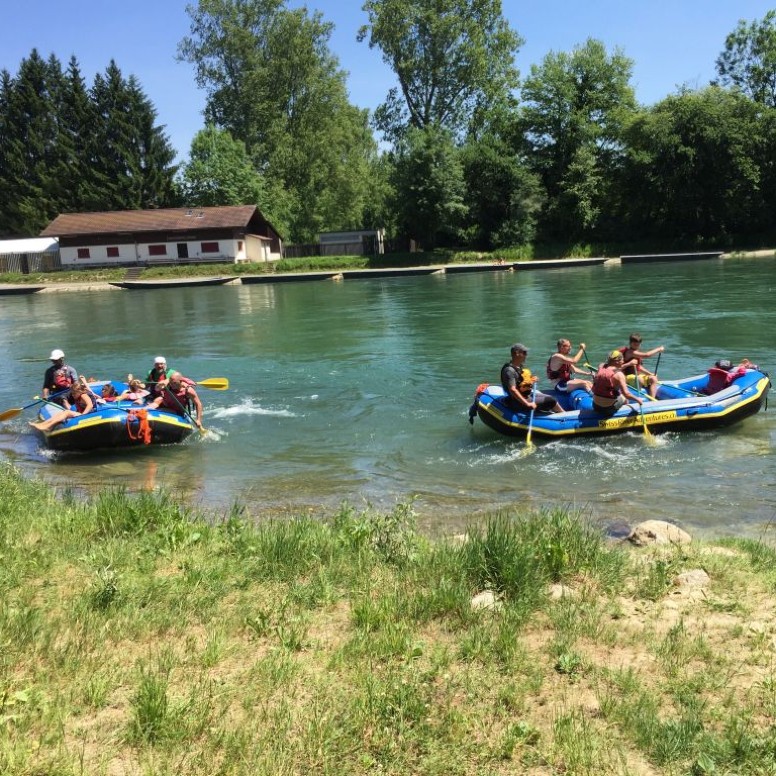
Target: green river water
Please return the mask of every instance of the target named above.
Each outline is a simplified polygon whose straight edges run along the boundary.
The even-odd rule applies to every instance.
[[[662,435],[656,447],[645,445],[641,434],[541,443],[533,455],[524,456],[524,442],[502,437],[466,416],[477,384],[496,381],[514,340],[530,347],[528,366],[541,375],[558,336],[586,342],[589,359],[596,362],[635,330],[644,335],[644,347],[665,346],[658,373],[666,379],[702,372],[717,359],[749,357],[771,374],[776,363],[774,293],[775,259],[719,259],[668,264],[607,266],[399,278],[225,286],[144,291],[78,291],[0,298],[0,347],[8,376],[0,385],[0,410],[24,405],[39,393],[50,349],[62,348],[79,373],[104,378],[146,373],[157,354],[192,378],[229,377],[229,392],[201,390],[208,434],[179,446],[84,455],[55,455],[42,449],[27,425],[34,409],[0,426],[0,454],[33,476],[89,493],[116,483],[130,488],[163,486],[202,506],[224,512],[238,502],[257,515],[334,509],[343,502],[386,508],[412,497],[423,526],[445,532],[462,528],[472,517],[517,504],[540,506],[561,504],[579,507],[614,533],[647,517],[675,520],[694,533],[760,536],[776,515],[776,413],[772,408],[725,431]]]

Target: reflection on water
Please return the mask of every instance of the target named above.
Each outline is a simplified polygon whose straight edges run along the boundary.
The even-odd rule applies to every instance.
[[[642,331],[645,346],[664,345],[659,374],[667,379],[700,372],[720,357],[751,358],[767,370],[776,363],[776,350],[770,334],[776,315],[765,292],[776,268],[776,260],[726,260],[666,266],[592,267],[560,271],[504,272],[380,280],[171,289],[136,292],[81,292],[5,298],[0,303],[0,351],[17,378],[0,386],[0,409],[22,406],[38,393],[49,350],[59,346],[79,372],[104,376],[145,373],[158,353],[191,378],[229,377],[229,392],[201,390],[207,432],[175,447],[63,456],[42,450],[26,425],[34,410],[0,426],[0,454],[29,472],[64,487],[94,491],[112,484],[133,489],[165,487],[219,513],[239,501],[258,514],[331,510],[343,502],[386,508],[412,497],[423,525],[446,531],[461,528],[473,516],[519,504],[539,507],[559,503],[578,507],[611,528],[651,517],[677,519],[694,531],[756,535],[774,518],[776,503],[773,457],[776,423],[770,410],[720,433],[663,435],[655,446],[646,445],[641,431],[610,438],[539,442],[533,455],[525,455],[525,444],[466,421],[475,385],[495,381],[513,340],[530,346],[529,365],[539,375],[559,336],[585,341],[591,362],[626,342],[629,331]],[[90,320],[89,338],[60,323],[76,316]]]

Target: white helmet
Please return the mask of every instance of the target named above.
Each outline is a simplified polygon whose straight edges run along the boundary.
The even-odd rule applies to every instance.
[[[50,360],[55,361],[65,358],[65,355],[63,351],[59,349],[56,349],[51,352],[50,356]]]

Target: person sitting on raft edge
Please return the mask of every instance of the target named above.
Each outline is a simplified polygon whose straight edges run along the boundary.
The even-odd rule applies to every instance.
[[[40,431],[49,431],[61,423],[71,418],[91,412],[94,408],[89,389],[84,383],[76,382],[72,386],[68,395],[65,399],[65,409],[52,416],[46,420],[36,422],[30,421],[29,425]]]
[[[592,385],[590,381],[573,377],[574,373],[587,374],[576,366],[585,351],[585,343],[580,343],[579,349],[575,357],[570,356],[572,345],[570,340],[562,338],[557,341],[557,352],[550,357],[547,363],[546,372],[551,385],[556,391],[570,393],[574,390],[581,389],[590,392]]]
[[[162,408],[173,412],[183,417],[188,417],[201,431],[202,427],[203,408],[197,392],[186,380],[180,372],[175,371],[169,374],[169,379],[155,399],[147,405],[149,409]],[[196,415],[190,414],[186,408],[190,399],[196,410]]]
[[[592,389],[593,397],[593,410],[604,416],[611,416],[626,403],[626,399],[635,402],[640,406],[643,402],[642,398],[630,392],[625,376],[622,370],[624,362],[622,351],[614,350],[609,355],[605,364],[601,364],[595,376]]]
[[[501,380],[502,386],[508,397],[507,402],[511,408],[524,412],[535,410],[550,413],[561,412],[565,411],[555,398],[536,390],[532,401],[531,395],[535,384],[538,380],[524,364],[529,350],[521,343],[517,343],[511,346],[511,361],[504,364],[501,370]]]
[[[618,349],[623,354],[624,370],[628,384],[633,384],[637,390],[641,387],[646,389],[652,398],[656,397],[659,384],[657,375],[643,366],[643,359],[664,352],[664,346],[658,346],[647,351],[641,350],[643,340],[641,334],[634,332],[629,335],[629,344]]]
[[[721,359],[715,362],[714,366],[707,370],[709,377],[708,382],[705,388],[701,389],[701,393],[707,395],[711,395],[725,389],[736,379],[744,375],[748,369],[758,369],[757,365],[753,363],[746,357],[735,368],[730,360],[726,359]]]

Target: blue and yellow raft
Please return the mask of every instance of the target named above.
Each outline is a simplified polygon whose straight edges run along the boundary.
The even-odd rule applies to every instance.
[[[645,397],[642,414],[637,404],[626,404],[613,415],[605,417],[593,410],[591,394],[578,389],[568,394],[554,391],[545,391],[556,398],[566,411],[552,414],[534,413],[531,437],[564,438],[586,435],[601,435],[642,430],[644,422],[652,433],[711,429],[731,425],[757,413],[767,402],[767,396],[771,383],[767,373],[750,369],[722,391],[709,395],[702,393],[708,383],[708,374],[697,375],[680,380],[661,382],[655,401]],[[470,421],[476,415],[488,426],[500,433],[512,436],[526,436],[529,428],[530,413],[514,410],[508,404],[502,386],[482,385],[478,389],[470,411]]]
[[[88,451],[102,449],[113,449],[179,443],[186,439],[196,428],[191,419],[163,409],[153,409],[128,401],[116,401],[97,405],[93,411],[62,422],[49,431],[35,431],[49,449],[60,451]],[[39,420],[46,420],[61,411],[63,407],[47,401],[39,410]],[[111,382],[118,393],[127,389],[127,384],[119,381],[103,381],[89,384],[89,388],[98,396],[105,382]]]

